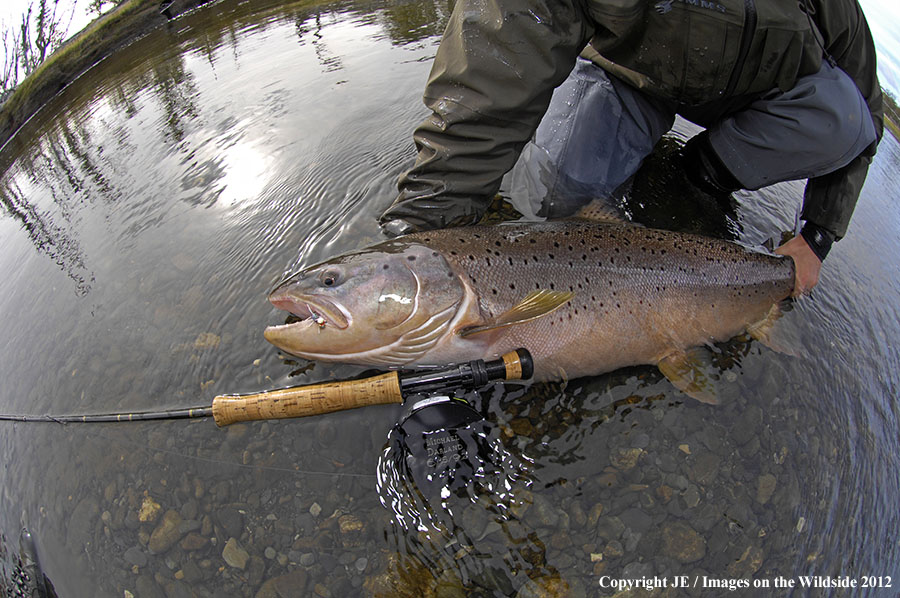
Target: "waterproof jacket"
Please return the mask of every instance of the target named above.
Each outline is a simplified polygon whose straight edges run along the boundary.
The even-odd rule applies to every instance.
[[[414,133],[418,154],[415,166],[400,178],[400,196],[382,217],[383,223],[400,217],[421,230],[477,222],[499,187],[501,178],[512,167],[548,107],[553,89],[567,77],[579,53],[646,93],[689,110],[712,102],[751,99],[777,89],[789,90],[800,77],[819,71],[824,49],[855,82],[868,103],[879,141],[883,130],[882,96],[877,78],[874,44],[863,14],[855,0],[458,0],[434,61],[423,98],[433,113]],[[875,150],[875,144],[843,169],[808,181],[802,217],[843,237]]]

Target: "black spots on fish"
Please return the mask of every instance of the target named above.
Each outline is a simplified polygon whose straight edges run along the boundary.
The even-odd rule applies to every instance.
[[[514,265],[513,264],[513,260],[512,257],[508,257],[507,259],[510,266]]]
[[[500,241],[498,240],[493,244],[498,247],[502,247],[502,245]]]
[[[536,244],[536,239],[532,238],[530,238],[529,241],[532,244]]]
[[[408,256],[407,255],[407,260],[411,262],[417,261],[416,260],[416,256],[412,255]]]
[[[485,258],[486,264],[489,268],[491,266],[491,262],[490,257],[487,257]]]
[[[470,261],[474,261],[475,260],[475,256],[471,254],[467,256]]]
[[[390,268],[389,264],[384,264],[383,266],[383,270],[388,270]]]
[[[439,255],[440,254],[436,251],[432,251],[432,256],[434,257],[438,257]]]
[[[451,250],[450,253],[450,254],[454,256],[458,255],[458,254],[455,250]]]
[[[552,260],[555,260],[555,255],[552,253],[548,253],[548,258]]]
[[[551,282],[549,285],[549,287],[551,290],[555,290],[555,283]]]
[[[554,248],[559,248],[560,246],[559,242],[555,241],[554,240],[553,246],[554,244]]]
[[[514,283],[510,283],[509,286],[509,287],[511,290],[515,290],[515,288],[516,288]]]
[[[492,289],[492,294],[495,295],[499,294],[498,293],[498,290],[495,288]]]

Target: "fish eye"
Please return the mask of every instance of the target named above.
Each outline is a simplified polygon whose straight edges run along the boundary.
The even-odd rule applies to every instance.
[[[333,287],[339,283],[339,273],[334,270],[326,270],[321,276],[321,281],[324,286],[329,287]]]

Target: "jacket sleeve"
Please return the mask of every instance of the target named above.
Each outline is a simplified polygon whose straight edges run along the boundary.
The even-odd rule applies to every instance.
[[[856,0],[810,0],[810,5],[815,8],[810,12],[823,38],[824,47],[840,68],[853,79],[866,101],[875,127],[877,140],[848,165],[832,173],[809,180],[806,188],[802,218],[825,228],[840,238],[845,235],[859,195],[866,178],[868,168],[883,133],[883,96],[877,76],[875,46],[864,15]]]
[[[502,176],[510,170],[547,108],[554,88],[566,78],[591,34],[578,0],[458,0],[437,52],[424,95],[424,103],[433,113],[415,130],[414,137],[418,154],[414,167],[399,179],[400,196],[381,217],[382,223],[401,218],[419,230],[472,223],[479,219],[498,190]]]

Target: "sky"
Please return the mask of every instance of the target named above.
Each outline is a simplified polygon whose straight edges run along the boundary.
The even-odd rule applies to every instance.
[[[20,25],[22,17],[25,13],[30,2],[36,4],[35,0],[0,0],[0,24],[3,28],[16,27]],[[74,4],[73,19],[68,31],[69,36],[73,35],[85,27],[91,22],[93,17],[87,15],[87,7],[90,0],[60,0],[59,12],[65,11],[67,15]]]
[[[21,16],[26,12],[29,2],[34,2],[34,0],[2,0],[2,6],[0,6],[0,21],[7,25],[20,23]],[[86,10],[89,0],[60,0],[60,9],[64,7],[68,10],[74,3],[75,11],[73,22],[69,31],[70,35],[78,32],[90,22],[91,18],[86,15]]]
[[[864,11],[878,46],[880,66],[879,71],[882,85],[896,97],[900,97],[900,3],[896,0],[859,0]],[[31,0],[0,0],[0,25],[4,24],[8,26],[19,23],[21,18]],[[90,0],[60,0],[60,5],[68,7],[75,5],[73,21],[68,34],[72,36],[92,21],[86,10]]]

